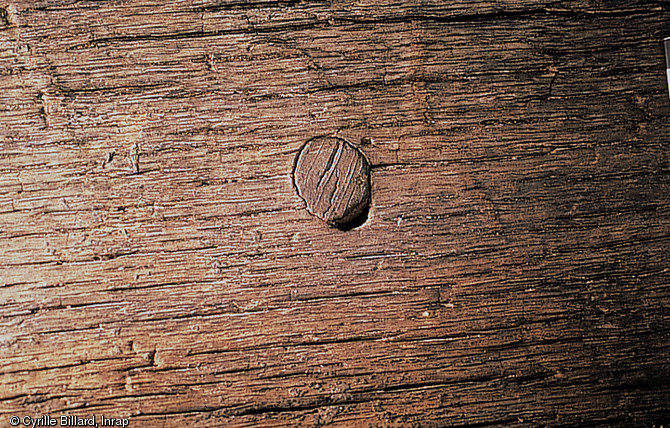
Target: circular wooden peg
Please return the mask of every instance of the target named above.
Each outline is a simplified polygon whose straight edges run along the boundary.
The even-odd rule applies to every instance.
[[[367,215],[370,201],[370,167],[366,158],[359,150],[344,139],[333,137],[318,137],[308,141],[302,148],[298,154],[293,174],[294,182],[299,194],[306,203],[308,211],[333,226],[347,230],[352,223],[359,223],[362,216]]]

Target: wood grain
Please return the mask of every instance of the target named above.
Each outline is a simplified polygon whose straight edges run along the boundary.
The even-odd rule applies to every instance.
[[[670,423],[670,229],[669,107],[662,43],[670,16],[667,2],[575,2],[524,0],[491,2],[385,1],[130,1],[5,0],[0,9],[0,425],[14,415],[130,417],[131,426],[566,426],[658,426]],[[291,180],[294,158],[307,139],[324,135],[369,142],[364,149],[371,166],[371,203],[368,222],[345,233],[309,215]]]

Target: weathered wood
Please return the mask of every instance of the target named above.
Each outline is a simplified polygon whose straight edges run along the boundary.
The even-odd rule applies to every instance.
[[[131,426],[284,426],[307,425],[407,426],[564,425],[658,426],[670,420],[670,176],[668,150],[670,116],[662,39],[667,36],[670,6],[657,2],[595,3],[528,0],[492,2],[302,2],[126,1],[16,0],[0,5],[0,426],[13,415],[100,415],[130,418]],[[370,163],[371,200],[368,222],[347,232],[333,228],[309,215],[292,182],[295,159],[306,140],[323,135],[370,143],[363,148]]]

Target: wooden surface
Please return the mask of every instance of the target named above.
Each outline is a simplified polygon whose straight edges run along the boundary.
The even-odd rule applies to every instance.
[[[0,425],[7,426],[10,416],[99,415],[130,418],[130,426],[416,426],[559,425],[656,426],[670,423],[670,113],[662,39],[670,35],[668,2],[456,1],[151,1],[2,0],[0,11]],[[371,204],[368,221],[349,231],[336,230],[308,213],[290,177],[298,150],[310,137],[335,135],[360,145],[371,165]]]

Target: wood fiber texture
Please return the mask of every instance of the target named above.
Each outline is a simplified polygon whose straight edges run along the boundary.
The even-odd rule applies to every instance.
[[[670,113],[662,39],[669,35],[670,4],[656,1],[348,1],[150,1],[1,0],[0,5],[0,426],[13,415],[130,417],[130,426],[658,426],[670,423]],[[369,221],[343,232],[310,215],[291,181],[295,158],[305,141],[318,136],[335,136],[359,143],[372,168]]]

